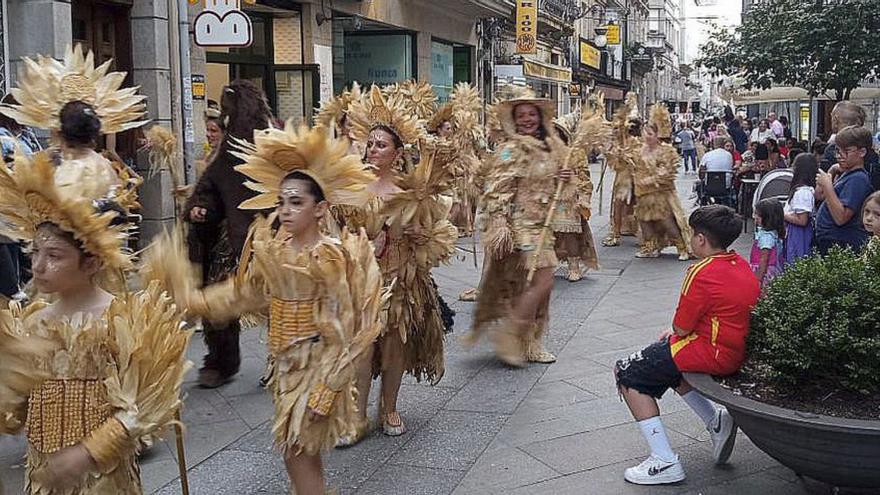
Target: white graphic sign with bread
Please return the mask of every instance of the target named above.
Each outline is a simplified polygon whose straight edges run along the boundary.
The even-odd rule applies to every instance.
[[[200,46],[235,46],[240,47],[249,46],[253,40],[251,19],[240,8],[240,0],[205,0],[205,8],[194,20],[194,35],[195,43]]]

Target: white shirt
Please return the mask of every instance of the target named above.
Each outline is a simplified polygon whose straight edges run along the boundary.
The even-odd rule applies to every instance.
[[[770,124],[770,128],[777,137],[783,137],[784,135],[784,127],[779,120],[775,120]]]
[[[700,166],[705,168],[706,172],[727,172],[727,187],[730,187],[730,182],[733,171],[733,155],[722,148],[718,148],[704,154],[700,162]]]
[[[795,192],[791,199],[785,203],[784,208],[785,214],[794,214],[807,213],[812,216],[815,208],[814,188],[809,186],[800,186]]]
[[[763,144],[768,140],[766,139],[775,138],[774,130],[768,129],[762,132],[761,132],[759,128],[752,129],[752,132],[750,138],[750,142],[757,142]]]

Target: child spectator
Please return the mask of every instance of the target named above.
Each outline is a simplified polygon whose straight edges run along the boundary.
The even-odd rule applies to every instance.
[[[743,226],[742,221],[731,208],[720,205],[711,205],[697,209],[690,215],[689,224],[693,231],[691,242],[693,253],[702,259],[687,269],[671,331],[664,332],[659,341],[616,363],[615,374],[619,391],[636,420],[652,454],[642,463],[625,471],[624,478],[631,483],[647,485],[674,483],[685,479],[685,473],[678,457],[672,450],[659,415],[657,401],[669,388],[673,388],[706,425],[713,445],[713,453],[716,464],[726,464],[732,451],[736,435],[736,426],[726,409],[715,405],[696,391],[683,379],[682,372],[696,372],[717,375],[728,375],[737,371],[744,362],[751,310],[757,301],[760,292],[758,283],[744,258],[727,248],[738,238]]]
[[[865,199],[873,190],[868,172],[864,169],[865,159],[872,144],[872,138],[870,133],[865,127],[847,126],[837,133],[835,142],[839,168],[842,174],[834,183],[830,174],[820,170],[816,179],[816,199],[824,202],[819,208],[816,219],[816,246],[820,254],[825,255],[832,246],[848,247],[857,252],[863,248],[868,239],[868,233],[862,225],[861,212]]]
[[[784,219],[786,227],[785,238],[785,262],[789,264],[794,263],[797,259],[811,254],[813,245],[813,228],[812,219],[815,208],[815,178],[818,171],[818,162],[813,154],[802,153],[798,155],[793,162],[793,177],[788,198],[784,207]]]
[[[769,284],[770,280],[781,272],[784,265],[783,261],[784,251],[783,241],[785,234],[784,210],[782,205],[776,198],[767,198],[757,203],[753,214],[756,228],[755,235],[750,257],[750,264],[763,290]]]
[[[880,249],[880,191],[875,191],[866,199],[863,210],[862,217],[863,224],[866,230],[870,233],[871,237],[865,252],[875,252]]]

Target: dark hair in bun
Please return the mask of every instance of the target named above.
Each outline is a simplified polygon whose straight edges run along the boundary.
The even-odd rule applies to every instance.
[[[71,101],[64,105],[61,111],[60,117],[61,125],[61,135],[68,144],[75,145],[93,145],[97,140],[99,136],[101,128],[101,123],[93,107],[85,102],[79,101]]]

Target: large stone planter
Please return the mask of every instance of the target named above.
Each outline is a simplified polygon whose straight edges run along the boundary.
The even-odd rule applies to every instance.
[[[806,476],[839,487],[880,488],[880,421],[842,419],[790,410],[762,403],[735,394],[719,385],[710,375],[686,373],[685,378],[695,389],[717,403],[724,405],[735,419],[740,428],[756,446],[799,475]]]

